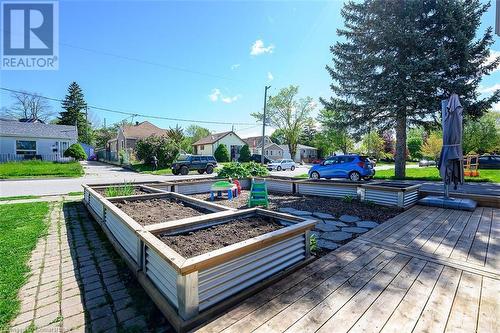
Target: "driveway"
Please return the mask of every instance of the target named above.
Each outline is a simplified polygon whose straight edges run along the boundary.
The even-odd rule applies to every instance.
[[[185,176],[176,176],[170,175],[162,176],[146,174],[141,174],[116,166],[93,161],[82,162],[85,172],[84,177],[74,178],[33,179],[21,180],[10,180],[0,181],[0,197],[7,196],[30,195],[50,195],[63,194],[82,191],[82,184],[115,183],[131,182],[160,181],[178,179],[207,177],[207,175],[201,175],[197,174]]]

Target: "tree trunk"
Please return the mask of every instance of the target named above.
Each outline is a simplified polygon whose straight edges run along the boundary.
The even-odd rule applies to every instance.
[[[297,146],[298,145],[289,143],[288,145],[291,157],[291,159],[295,161],[296,149],[297,151]]]
[[[406,154],[406,135],[407,137],[406,128],[406,115],[398,115],[398,118],[396,120],[396,140],[395,163],[395,177],[398,179],[404,179],[406,174],[405,170]]]

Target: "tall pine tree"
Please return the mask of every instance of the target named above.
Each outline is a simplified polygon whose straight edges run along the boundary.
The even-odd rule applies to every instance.
[[[346,27],[337,31],[343,39],[330,48],[334,64],[326,67],[333,80],[331,87],[334,97],[329,100],[322,100],[326,108],[341,109],[348,114],[348,124],[354,126],[360,133],[367,132],[370,125],[380,130],[396,128],[396,177],[401,178],[405,177],[406,133],[408,125],[438,126],[440,121],[440,101],[453,93],[458,93],[467,117],[478,117],[494,103],[500,99],[500,91],[495,92],[489,99],[479,99],[477,89],[482,77],[498,66],[500,58],[488,63],[489,48],[493,42],[491,27],[483,35],[476,39],[482,16],[489,8],[489,4],[481,4],[479,0],[426,0],[416,1],[394,0],[366,0],[361,3],[348,2],[341,11]]]
[[[69,125],[77,125],[78,131],[78,140],[81,142],[90,144],[92,140],[90,124],[87,122],[85,114],[85,109],[87,105],[84,99],[84,95],[80,86],[76,82],[72,82],[68,88],[68,92],[62,103],[62,107],[65,111],[60,112],[58,119],[58,124]]]

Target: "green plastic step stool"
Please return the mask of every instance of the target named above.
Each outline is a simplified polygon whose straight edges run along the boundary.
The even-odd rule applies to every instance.
[[[269,205],[267,187],[265,180],[258,180],[252,179],[250,197],[249,195],[248,206],[250,208],[258,206],[263,206],[267,208]]]

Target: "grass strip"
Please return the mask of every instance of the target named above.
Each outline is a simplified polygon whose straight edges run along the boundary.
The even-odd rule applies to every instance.
[[[49,204],[46,202],[37,202],[33,203],[21,203],[0,205],[0,243],[0,332],[7,331],[10,322],[15,317],[19,310],[20,306],[20,302],[17,296],[20,288],[25,284],[29,277],[29,267],[27,263],[31,254],[35,247],[39,238],[47,233],[48,226],[46,219],[49,209]]]

